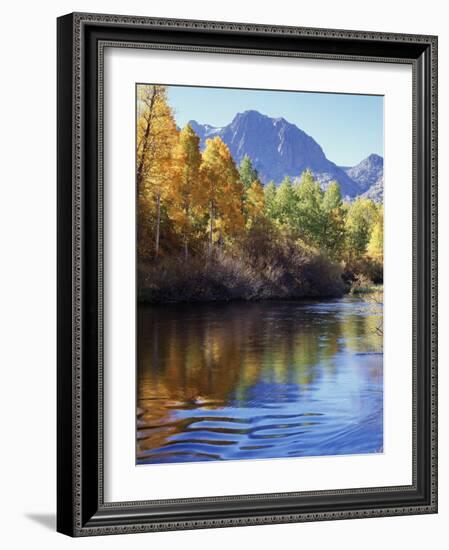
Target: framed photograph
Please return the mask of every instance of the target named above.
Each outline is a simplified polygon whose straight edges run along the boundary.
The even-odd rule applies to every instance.
[[[75,13],[58,18],[58,532],[79,536],[429,513],[437,512],[437,37],[427,36]]]

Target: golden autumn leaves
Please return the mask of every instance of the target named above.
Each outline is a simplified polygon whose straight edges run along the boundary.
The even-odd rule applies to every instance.
[[[137,132],[137,188],[139,211],[139,253],[145,256],[160,256],[162,229],[170,245],[182,248],[185,258],[189,256],[191,247],[206,240],[209,255],[215,244],[236,236],[264,211],[264,192],[259,180],[254,180],[246,190],[228,147],[218,136],[207,140],[204,151],[200,153],[200,139],[189,125],[180,130],[176,127],[172,111],[167,102],[166,87],[154,85],[147,85],[138,87]]]
[[[383,261],[383,206],[361,196],[350,203],[342,200],[338,182],[330,182],[324,191],[308,169],[293,180],[288,176],[277,186],[271,181],[263,187],[249,157],[245,156],[237,168],[226,144],[217,136],[207,140],[203,151],[200,150],[200,139],[189,124],[182,129],[177,128],[172,110],[168,104],[166,87],[157,85],[139,85],[138,90],[137,117],[137,166],[138,252],[141,260],[149,261],[157,257],[190,258],[196,256],[209,258],[218,249],[239,257],[241,244],[248,248],[248,242],[261,232],[265,245],[270,238],[276,247],[282,239],[288,239],[298,251],[317,256],[321,255],[350,269],[360,261],[372,261],[380,267]],[[258,243],[257,256],[263,255]]]

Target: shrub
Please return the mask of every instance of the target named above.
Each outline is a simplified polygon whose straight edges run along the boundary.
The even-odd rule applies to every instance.
[[[371,285],[374,284],[383,284],[383,264],[380,262],[368,257],[366,257],[359,260],[347,264],[343,273],[343,279],[350,285],[360,276],[362,276],[369,280]]]
[[[341,296],[345,290],[339,265],[322,256],[310,254],[291,238],[280,235],[274,230],[268,233],[263,229],[251,229],[245,238],[228,246],[225,250],[217,246],[209,258],[204,255],[187,258],[179,257],[163,258],[153,262],[139,263],[139,300],[157,303],[230,300],[291,299]]]

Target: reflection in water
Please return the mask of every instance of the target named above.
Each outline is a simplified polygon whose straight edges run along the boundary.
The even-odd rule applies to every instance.
[[[382,318],[382,307],[359,298],[349,296],[342,299],[325,302],[273,302],[213,304],[138,305],[137,464],[156,463],[308,456],[383,452],[383,375],[382,337],[377,329]]]

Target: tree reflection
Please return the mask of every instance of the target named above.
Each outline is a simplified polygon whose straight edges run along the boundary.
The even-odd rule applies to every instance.
[[[293,386],[306,394],[324,376],[333,377],[337,369],[336,359],[340,353],[362,354],[382,351],[382,337],[376,330],[382,315],[382,310],[355,298],[347,298],[342,309],[337,301],[322,305],[285,302],[177,305],[152,306],[138,304],[138,452],[163,446],[173,434],[185,431],[189,426],[188,418],[182,421],[173,415],[174,410],[202,409],[204,415],[225,406],[244,407],[257,406],[259,400],[265,404],[287,399]],[[379,376],[375,367],[371,372],[367,371],[363,376]]]

